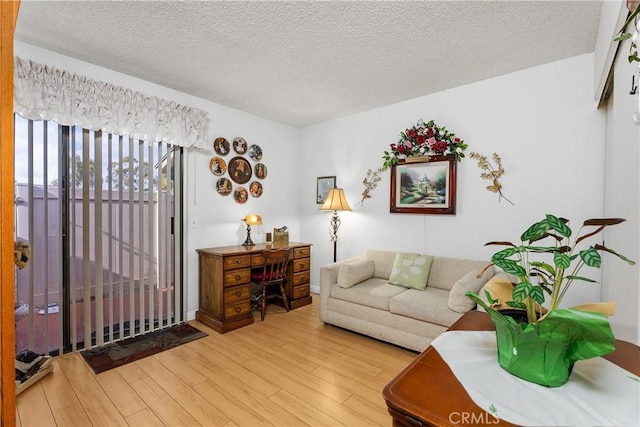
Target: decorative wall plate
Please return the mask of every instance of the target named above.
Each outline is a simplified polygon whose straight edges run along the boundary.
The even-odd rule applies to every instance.
[[[243,158],[245,157],[235,156],[229,163],[229,176],[235,183],[240,184],[245,184],[251,179],[252,175],[252,169],[247,159]]]
[[[241,137],[238,137],[233,140],[233,147],[236,153],[241,154],[245,154],[247,151],[247,143],[245,139]]]
[[[223,137],[219,137],[215,139],[214,144],[214,149],[217,154],[223,156],[229,153],[230,149],[230,144],[228,140]]]
[[[249,146],[249,156],[252,160],[257,161],[261,160],[263,154],[260,146],[253,144]]]
[[[243,187],[237,187],[234,192],[234,198],[236,202],[240,204],[244,204],[247,200],[248,199],[248,195],[247,190]]]
[[[231,193],[232,189],[232,185],[231,181],[227,178],[224,177],[219,179],[218,180],[216,184],[216,189],[219,194],[224,195],[228,195]]]
[[[261,196],[263,192],[263,187],[261,183],[257,181],[253,181],[250,183],[249,190],[250,194],[254,197],[257,198]]]
[[[257,163],[254,168],[256,177],[260,179],[262,179],[266,178],[267,174],[267,167],[262,163]]]
[[[215,175],[220,176],[224,174],[226,172],[227,168],[226,162],[221,158],[219,157],[215,157],[210,160],[209,168],[210,166],[210,171]]]

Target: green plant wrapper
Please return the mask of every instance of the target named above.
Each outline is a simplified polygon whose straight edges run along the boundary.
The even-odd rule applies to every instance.
[[[607,318],[602,314],[573,309],[561,309],[550,311],[544,319],[536,323],[517,323],[511,318],[502,314],[488,306],[474,293],[467,291],[466,295],[486,310],[495,324],[499,365],[508,372],[522,379],[542,385],[553,387],[566,383],[576,361],[605,355],[614,350],[615,339]]]

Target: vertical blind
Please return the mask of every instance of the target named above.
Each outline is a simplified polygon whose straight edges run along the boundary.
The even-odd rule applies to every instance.
[[[34,121],[16,117],[16,238],[28,241],[32,248],[30,264],[16,275],[17,307],[29,306],[27,314],[16,320],[17,351],[27,348],[42,353],[53,353],[97,346],[183,322],[185,317],[181,283],[182,231],[182,149],[164,142],[150,142],[74,126],[62,126],[50,121]]]

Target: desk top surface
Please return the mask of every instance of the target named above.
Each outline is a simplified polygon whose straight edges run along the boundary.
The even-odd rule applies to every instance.
[[[199,253],[204,253],[218,255],[238,255],[262,252],[266,250],[270,250],[311,246],[309,243],[291,242],[287,243],[262,243],[251,246],[245,246],[239,245],[207,248],[195,249]]]

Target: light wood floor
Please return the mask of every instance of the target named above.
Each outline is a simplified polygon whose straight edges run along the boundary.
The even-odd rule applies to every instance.
[[[221,335],[194,321],[192,325],[206,332],[209,336],[124,366],[96,375],[77,353],[56,358],[54,371],[17,397],[17,419],[20,426],[116,426],[120,425],[141,426],[165,425],[170,426],[204,425],[235,426],[390,426],[392,422],[382,396],[382,388],[416,357],[416,353],[321,323],[318,314],[318,296],[314,295],[314,304],[286,313],[281,307],[271,305],[263,323],[259,319],[252,325]]]

